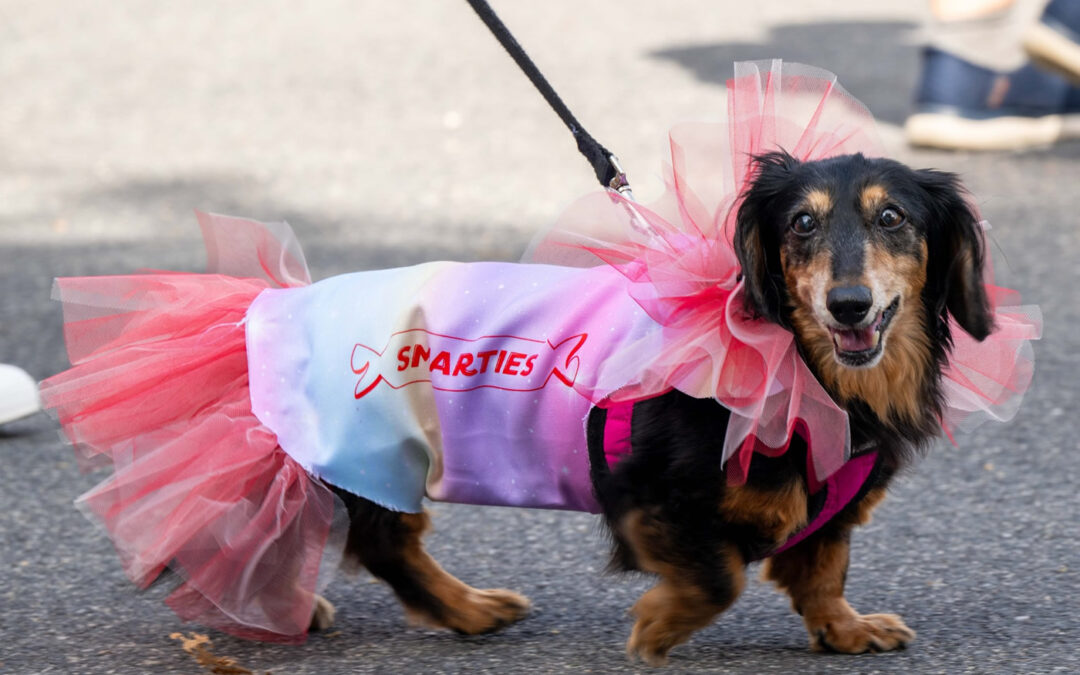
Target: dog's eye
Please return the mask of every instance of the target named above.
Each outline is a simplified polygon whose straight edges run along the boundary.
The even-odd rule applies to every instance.
[[[807,236],[813,233],[817,227],[817,223],[811,215],[807,213],[800,213],[792,220],[791,228],[794,233],[801,236]]]
[[[896,208],[888,207],[883,210],[879,216],[878,220],[878,224],[885,229],[892,230],[896,229],[905,223],[906,219]]]

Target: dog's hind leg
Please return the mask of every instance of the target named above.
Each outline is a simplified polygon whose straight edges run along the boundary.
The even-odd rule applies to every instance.
[[[530,608],[527,598],[506,589],[481,590],[468,586],[444,570],[423,548],[421,537],[430,526],[429,515],[394,512],[354,495],[342,495],[346,502],[351,520],[346,553],[377,577],[388,583],[404,606],[409,619],[424,625],[446,628],[465,634],[477,634],[493,631],[523,618]]]
[[[763,574],[791,596],[793,608],[803,617],[813,650],[852,653],[888,651],[903,648],[916,637],[897,615],[889,614],[859,615],[844,599],[844,590],[849,558],[849,542],[851,526],[868,519],[869,511],[884,495],[883,489],[870,492],[850,519],[838,518],[821,530],[800,543],[768,560]]]
[[[618,535],[631,549],[637,568],[659,575],[658,583],[637,601],[631,611],[636,621],[627,645],[627,654],[655,666],[665,664],[670,649],[688,640],[694,632],[706,626],[737,599],[745,585],[745,563],[737,548],[729,542],[717,541],[714,546],[703,541],[693,542],[683,541],[675,530],[641,509],[634,509],[626,514],[617,525]]]
[[[333,624],[336,611],[333,604],[320,595],[316,595],[314,607],[309,630],[314,631],[319,631],[329,629]]]

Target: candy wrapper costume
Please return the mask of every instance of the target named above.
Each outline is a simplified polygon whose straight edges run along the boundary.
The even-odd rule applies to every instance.
[[[743,481],[753,453],[782,454],[796,431],[809,442],[813,485],[853,465],[846,417],[811,375],[787,330],[746,315],[731,236],[738,196],[749,182],[752,155],[782,148],[803,161],[856,152],[880,156],[869,113],[822,70],[775,63],[739,64],[728,86],[728,123],[682,126],[672,132],[666,195],[648,209],[607,191],[581,199],[530,251],[531,264],[441,263],[339,276],[312,285],[300,249],[288,227],[199,214],[209,256],[208,274],[160,273],[58,280],[56,294],[63,303],[71,369],[42,383],[42,396],[80,452],[112,462],[113,475],[81,498],[81,506],[110,533],[130,578],[145,587],[169,567],[183,580],[167,601],[179,615],[247,638],[300,641],[307,631],[314,598],[346,524],[325,481],[395,510],[417,511],[423,496],[454,502],[594,510],[584,420],[592,408],[631,403],[675,389],[699,398],[711,397],[732,411],[722,458],[731,482]],[[944,385],[948,400],[941,423],[947,432],[986,417],[1009,418],[1033,375],[1030,341],[1039,335],[1037,309],[1018,307],[1015,293],[992,286],[989,267],[986,279],[998,330],[980,344],[958,329]]]

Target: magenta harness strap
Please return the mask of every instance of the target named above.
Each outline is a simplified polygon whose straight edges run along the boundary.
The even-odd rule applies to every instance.
[[[838,471],[826,479],[824,487],[827,491],[824,505],[815,517],[801,530],[792,535],[786,542],[769,555],[776,555],[795,545],[822,527],[853,500],[865,483],[873,468],[877,457],[876,450],[850,458]]]
[[[843,464],[841,468],[827,478],[822,487],[826,492],[823,506],[804,528],[791,535],[781,546],[763,557],[768,557],[782,552],[804,540],[826,524],[854,499],[866,482],[875,464],[877,453],[873,451],[853,457]],[[613,469],[624,458],[632,452],[631,432],[634,402],[615,403],[606,409],[606,420],[603,433],[603,452],[609,468]]]

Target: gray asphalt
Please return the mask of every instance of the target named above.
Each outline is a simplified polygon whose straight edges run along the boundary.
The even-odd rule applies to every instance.
[[[58,309],[48,299],[53,276],[122,273],[141,267],[199,270],[203,263],[192,208],[293,223],[315,276],[436,259],[514,259],[564,205],[594,185],[563,129],[462,2],[241,1],[229,3],[26,3],[0,0],[0,362],[18,363],[40,379],[65,367]],[[862,612],[899,612],[919,637],[904,653],[856,657],[810,654],[801,622],[772,588],[754,582],[734,608],[671,655],[673,672],[1080,673],[1080,540],[1077,461],[1080,400],[1080,236],[1076,214],[1078,143],[1037,152],[986,155],[915,152],[898,138],[917,66],[918,20],[908,3],[762,2],[752,3],[559,2],[496,4],[591,132],[620,154],[643,198],[656,193],[667,127],[678,121],[723,116],[722,84],[734,58],[785,57],[829,68],[883,120],[885,137],[901,160],[962,172],[994,227],[999,279],[1041,305],[1047,321],[1034,386],[1016,420],[961,436],[959,446],[940,445],[905,478],[854,541],[847,597]],[[526,620],[497,635],[467,638],[409,627],[387,589],[365,576],[339,579],[326,594],[338,607],[337,631],[296,647],[255,644],[212,633],[214,651],[260,673],[633,671],[622,651],[631,625],[625,612],[649,581],[603,574],[605,545],[594,517],[578,514],[438,505],[430,548],[445,567],[473,584],[511,587],[532,597],[536,609]],[[124,579],[107,540],[72,507],[72,500],[102,476],[81,474],[49,417],[38,415],[0,428],[0,673],[194,673],[199,669],[168,635],[185,627],[161,604],[162,588],[139,594]]]

